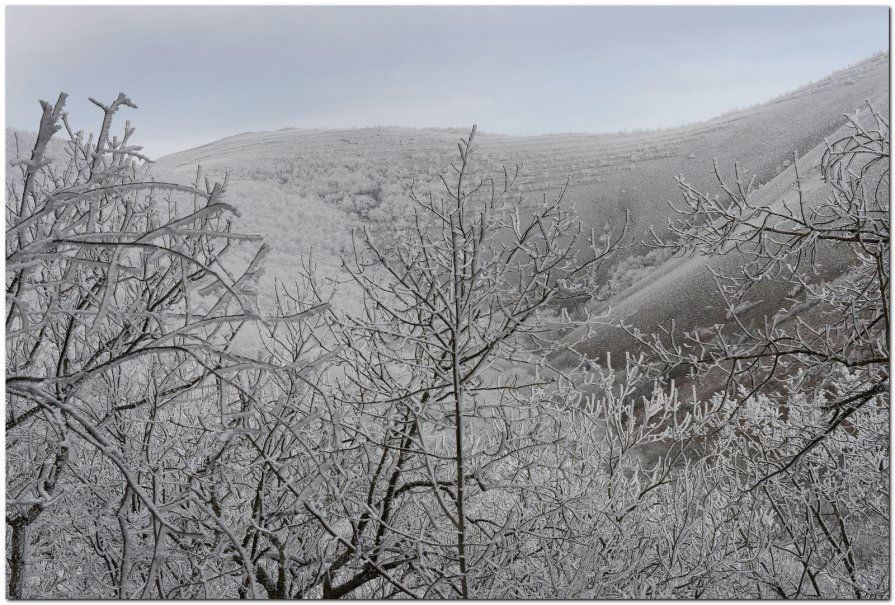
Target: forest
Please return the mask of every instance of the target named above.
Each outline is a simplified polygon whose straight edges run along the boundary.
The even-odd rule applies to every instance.
[[[128,122],[119,130],[118,111],[137,107],[125,94],[97,106],[99,130],[87,135],[70,125],[65,96],[43,103],[37,134],[12,156],[6,179],[6,570],[8,598],[180,599],[297,598],[582,599],[889,598],[890,484],[889,354],[889,118],[870,102],[860,107],[824,143],[815,165],[796,154],[781,171],[793,184],[771,204],[757,198],[755,178],[737,165],[714,165],[710,187],[679,175],[667,225],[641,234],[621,209],[599,230],[568,201],[563,179],[549,179],[549,193],[533,195],[522,167],[480,160],[476,127],[418,166],[427,184],[380,190],[363,181],[348,196],[322,191],[358,219],[338,248],[338,264],[321,271],[313,254],[295,254],[289,280],[262,281],[274,243],[245,230],[236,196],[248,186],[198,174],[191,184],[157,179]],[[602,312],[600,303],[650,277],[656,265],[701,258],[726,312],[725,320],[682,329],[673,322],[656,327]],[[625,350],[600,346],[609,325],[630,342]]]

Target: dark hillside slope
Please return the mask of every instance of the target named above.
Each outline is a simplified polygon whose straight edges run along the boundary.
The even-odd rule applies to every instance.
[[[741,253],[732,252],[724,256],[712,258],[697,256],[672,258],[646,274],[607,303],[591,304],[591,310],[597,313],[608,313],[610,320],[604,325],[594,326],[595,336],[583,347],[589,357],[600,360],[609,352],[615,360],[623,358],[624,354],[637,349],[637,342],[624,330],[613,324],[620,322],[636,327],[645,334],[660,334],[673,327],[678,339],[687,331],[704,330],[716,325],[732,324],[731,310],[724,306],[709,268],[727,275],[737,274],[746,261]],[[785,280],[765,279],[755,286],[751,294],[754,306],[737,310],[749,320],[759,322],[780,310],[785,299],[798,296],[793,284]],[[819,166],[827,144],[821,143],[797,160],[805,203],[810,206],[821,202],[828,193],[822,180]],[[751,202],[759,206],[780,207],[784,199],[792,206],[798,198],[795,171],[790,167],[755,192]],[[819,282],[836,278],[847,267],[858,261],[847,245],[826,247],[816,260],[817,272],[813,279]],[[868,110],[858,113],[858,122],[872,123]],[[829,140],[835,140],[848,133],[842,128],[830,133]],[[810,307],[801,308],[802,315],[813,313]],[[710,393],[717,385],[702,385]],[[708,191],[719,189],[717,185]]]

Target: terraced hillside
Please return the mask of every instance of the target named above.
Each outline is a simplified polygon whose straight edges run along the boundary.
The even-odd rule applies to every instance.
[[[671,213],[666,201],[679,198],[674,177],[682,173],[696,187],[713,188],[712,158],[728,171],[736,160],[745,171],[755,173],[758,183],[768,182],[790,165],[794,152],[801,156],[813,149],[846,121],[843,114],[852,113],[868,99],[877,106],[888,106],[888,57],[885,53],[775,100],[702,123],[669,130],[610,134],[564,134],[524,137],[487,133],[487,123],[478,137],[479,174],[493,174],[505,166],[523,165],[517,191],[526,198],[554,194],[568,180],[567,201],[574,202],[584,221],[597,230],[619,225],[628,212],[633,241],[640,241],[650,226],[662,227]],[[412,183],[422,189],[434,187],[439,174],[447,171],[456,151],[456,140],[467,132],[460,129],[415,129],[384,127],[346,130],[283,130],[275,132],[245,133],[158,159],[156,170],[157,177],[192,181],[200,164],[202,174],[219,178],[229,173],[231,198],[244,212],[244,229],[264,235],[274,248],[268,278],[288,281],[297,257],[312,250],[322,270],[336,266],[338,256],[348,250],[351,227],[380,223],[391,227],[405,215],[408,205],[406,190]],[[644,274],[643,267],[666,259],[653,255],[638,263],[633,278]],[[634,246],[626,255],[644,255],[645,248]],[[619,276],[626,285],[631,276]]]

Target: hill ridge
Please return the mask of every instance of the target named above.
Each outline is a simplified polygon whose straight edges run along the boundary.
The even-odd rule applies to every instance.
[[[725,122],[742,114],[814,93],[836,83],[864,73],[889,61],[889,53],[884,51],[857,63],[837,70],[818,80],[805,84],[764,101],[745,107],[732,109],[700,121],[659,128],[640,128],[629,130],[598,132],[577,131],[528,134],[510,134],[479,129],[478,136],[482,138],[508,139],[515,141],[530,139],[549,139],[565,137],[597,138],[624,137],[643,135],[671,135],[679,131],[690,131],[701,126],[709,128],[716,122]],[[414,127],[382,124],[352,127],[286,127],[274,130],[247,131],[235,134],[195,147],[167,154],[156,161],[161,162],[173,156],[193,151],[240,137],[257,137],[286,133],[302,135],[327,134],[331,136],[373,131],[387,132],[397,131],[409,134],[464,135],[469,131],[461,127]]]

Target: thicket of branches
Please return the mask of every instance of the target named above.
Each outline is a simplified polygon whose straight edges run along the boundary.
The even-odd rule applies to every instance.
[[[747,259],[741,274],[716,276],[731,310],[743,309],[762,279],[788,280],[795,289],[776,315],[757,322],[741,313],[726,328],[668,339],[631,330],[649,351],[623,360],[586,359],[577,352],[595,318],[567,315],[564,300],[606,295],[600,277],[625,233],[587,233],[561,194],[533,203],[519,197],[513,172],[481,176],[475,168],[475,129],[459,143],[458,160],[443,177],[441,195],[407,193],[414,212],[389,238],[357,232],[339,285],[318,278],[309,260],[296,270],[295,284],[273,292],[274,312],[260,312],[254,283],[264,264],[265,244],[234,229],[236,210],[223,200],[227,184],[153,182],[128,125],[119,139],[111,134],[113,116],[133,103],[124,95],[105,106],[99,136],[89,139],[70,128],[62,97],[45,104],[35,147],[7,172],[7,452],[7,580],[12,598],[360,598],[886,597],[888,589],[888,257],[888,124],[876,112],[872,129],[854,120],[851,134],[830,144],[822,162],[825,199],[794,198],[769,208],[756,205],[746,182],[720,183],[723,196],[700,193],[681,181],[684,204],[666,245],[712,255],[741,254]],[[659,374],[685,364],[697,381],[724,372],[726,388],[700,402],[681,394]],[[845,272],[821,280],[812,274],[816,256],[848,258]],[[51,137],[67,131],[67,160],[47,157]],[[330,302],[347,291],[361,297],[351,313]]]

